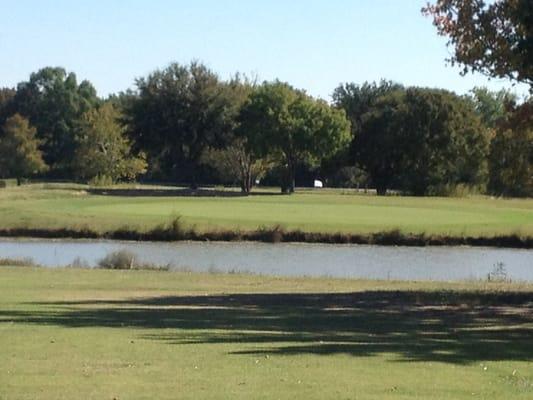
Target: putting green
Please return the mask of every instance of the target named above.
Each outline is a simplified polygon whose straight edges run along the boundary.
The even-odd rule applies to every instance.
[[[336,231],[362,233],[399,229],[403,232],[482,235],[486,236],[516,233],[527,235],[533,234],[533,200],[493,199],[486,197],[460,198],[379,197],[366,195],[344,194],[340,192],[318,192],[308,191],[289,196],[266,194],[246,197],[234,196],[207,197],[159,196],[138,196],[113,195],[112,189],[109,195],[92,195],[76,189],[64,190],[44,189],[30,186],[26,188],[5,189],[0,195],[0,217],[2,228],[19,227],[72,227],[86,226],[96,230],[117,228],[126,225],[144,230],[168,221],[173,217],[180,216],[186,224],[193,225],[199,230],[216,229],[255,229],[261,226],[281,225],[288,229],[300,229],[317,232],[332,232]]]

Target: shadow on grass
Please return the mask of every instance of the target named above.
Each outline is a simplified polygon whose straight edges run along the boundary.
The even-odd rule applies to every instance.
[[[484,361],[505,360],[533,361],[533,293],[484,293],[456,292],[368,291],[356,293],[334,294],[248,294],[197,296],[158,297],[116,301],[98,301],[37,303],[44,311],[28,312],[0,312],[0,320],[71,327],[100,327],[145,328],[151,330],[142,335],[142,339],[164,341],[171,345],[215,343],[229,343],[247,345],[236,354],[290,355],[307,354],[367,356],[385,354],[396,361],[435,361],[462,364]]]
[[[86,192],[96,195],[122,196],[127,197],[244,197],[248,196],[275,195],[281,195],[281,193],[275,192],[252,192],[248,194],[243,193],[237,190],[198,189],[183,188],[179,189],[151,189],[147,188],[139,189],[132,189],[128,188],[124,189],[118,188],[89,188]]]

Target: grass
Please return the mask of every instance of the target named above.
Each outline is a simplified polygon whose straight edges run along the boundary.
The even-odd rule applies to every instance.
[[[146,263],[139,263],[134,254],[127,250],[119,250],[110,253],[98,261],[98,267],[106,269],[127,270],[142,270],[167,271],[170,269],[170,265],[162,265],[162,266]],[[81,262],[77,262],[76,264],[81,264]],[[1,259],[0,264],[1,266]]]
[[[288,230],[301,230],[306,232],[367,234],[396,230],[406,234],[416,234],[489,237],[503,235],[533,236],[533,199],[494,199],[482,196],[462,198],[379,197],[338,190],[312,191],[302,191],[291,196],[282,196],[272,192],[259,191],[255,196],[243,197],[234,191],[207,191],[191,192],[185,189],[143,186],[140,190],[120,187],[93,190],[81,185],[30,185],[23,187],[0,189],[0,220],[2,229],[21,228],[61,229],[66,228],[88,229],[101,232],[126,227],[136,230],[145,231],[167,222],[179,214],[183,223],[199,232],[222,230],[241,230],[246,231],[279,225]]]
[[[446,283],[386,282],[161,272],[1,267],[0,277],[0,399],[216,399],[221,398],[244,399],[428,399],[530,399],[533,395],[533,316],[531,308],[533,286],[490,282]]]
[[[0,267],[5,266],[12,267],[16,266],[21,267],[37,267],[40,265],[36,265],[32,258],[20,258],[22,259],[16,258],[0,258]]]

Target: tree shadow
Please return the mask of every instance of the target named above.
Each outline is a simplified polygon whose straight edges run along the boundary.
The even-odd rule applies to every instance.
[[[0,311],[0,322],[5,321],[72,327],[108,327],[145,328],[151,331],[141,335],[142,339],[163,341],[171,345],[217,343],[231,343],[248,345],[234,354],[292,355],[305,354],[329,355],[342,353],[354,356],[368,356],[384,354],[397,361],[435,361],[462,364],[484,361],[506,360],[533,361],[533,293],[515,292],[498,294],[444,291],[426,292],[404,291],[368,291],[364,292],[336,294],[239,294],[225,295],[158,297],[113,301],[94,301],[37,303],[44,310],[34,312]]]
[[[86,192],[94,195],[128,197],[237,197],[258,196],[269,195],[267,196],[277,195],[281,195],[281,193],[275,192],[252,192],[248,194],[243,193],[237,190],[224,190],[203,188],[199,189],[184,188],[170,189],[166,189],[144,188],[140,189],[128,188],[88,188]]]

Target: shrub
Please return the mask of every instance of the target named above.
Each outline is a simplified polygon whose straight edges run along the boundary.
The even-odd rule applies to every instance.
[[[35,263],[33,259],[29,258],[19,258],[15,259],[9,258],[0,258],[0,266],[6,266],[27,267],[36,267],[39,265],[35,264]]]
[[[127,270],[144,270],[163,271],[167,271],[170,269],[170,265],[159,265],[146,263],[140,264],[135,264],[135,255],[127,250],[119,250],[110,253],[103,258],[98,262],[98,267],[104,269]]]
[[[281,225],[277,224],[271,227],[260,227],[257,231],[258,240],[274,243],[278,243],[282,242],[286,232],[284,228]]]
[[[98,265],[100,268],[109,269],[133,269],[134,267],[135,255],[127,250],[119,250],[110,253],[100,260],[99,259]]]
[[[67,264],[67,268],[80,268],[84,269],[85,268],[89,268],[90,266],[88,262],[80,257],[76,257],[68,266]]]
[[[181,216],[175,216],[167,223],[162,224],[157,226],[148,232],[148,236],[149,236],[157,240],[192,240],[196,237],[194,227],[187,228],[183,222]]]
[[[462,183],[456,184],[447,184],[432,186],[429,188],[426,194],[430,196],[436,196],[459,197],[468,197],[474,195],[478,195],[485,192],[486,188],[482,185],[474,185]]]

